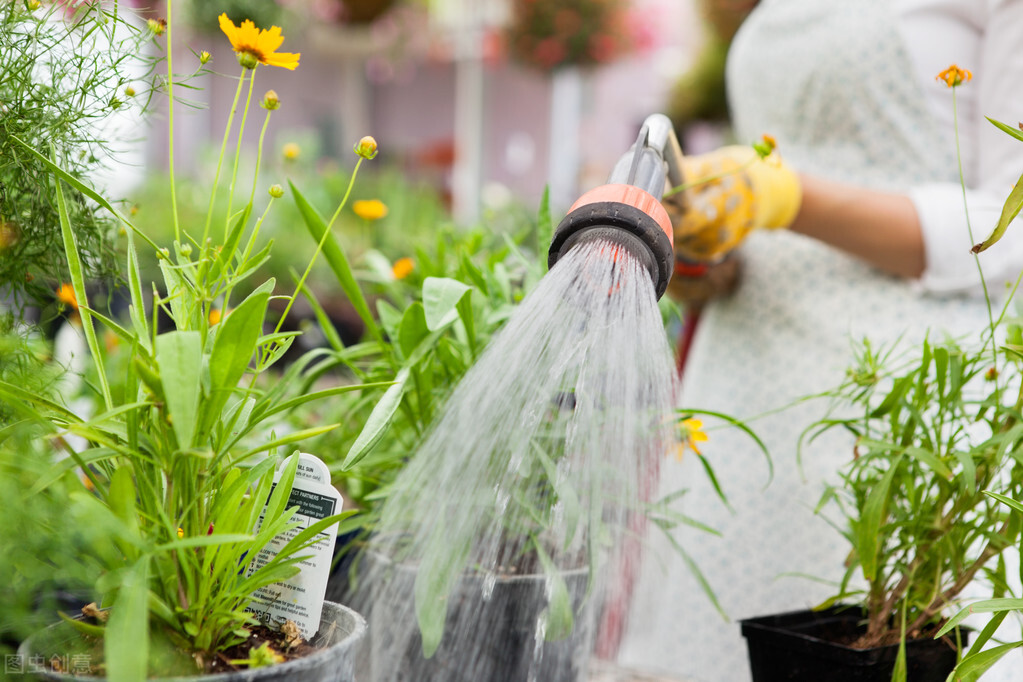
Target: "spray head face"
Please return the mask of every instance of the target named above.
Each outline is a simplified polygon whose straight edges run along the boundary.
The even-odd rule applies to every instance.
[[[604,240],[618,247],[606,251],[613,260],[621,249],[628,252],[650,275],[658,299],[665,291],[673,270],[674,259],[671,222],[664,208],[656,198],[638,187],[622,184],[601,186],[583,195],[576,203],[555,230],[548,256],[548,266],[552,267],[565,254],[575,246],[595,240]]]

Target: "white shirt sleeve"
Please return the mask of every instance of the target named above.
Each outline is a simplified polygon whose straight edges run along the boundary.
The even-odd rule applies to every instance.
[[[900,26],[930,104],[950,144],[955,144],[956,126],[953,121],[953,91],[934,77],[953,63],[972,72],[973,80],[955,89],[959,144],[966,192],[958,182],[935,183],[914,187],[908,192],[917,209],[923,231],[926,263],[920,283],[926,291],[938,293],[977,290],[981,284],[977,264],[970,250],[969,225],[974,243],[986,239],[996,225],[1004,204],[1023,171],[1023,143],[995,127],[988,117],[1015,127],[1023,118],[1023,0],[902,0]],[[1012,223],[1002,240],[978,257],[990,290],[997,293],[1003,283],[1014,281],[1023,267],[1023,219]]]

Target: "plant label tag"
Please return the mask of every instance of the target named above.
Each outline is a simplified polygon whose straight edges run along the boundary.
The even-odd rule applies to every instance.
[[[329,469],[325,463],[316,456],[306,453],[299,453],[299,461],[296,472],[296,479],[299,478],[327,485],[330,485],[330,474]]]
[[[252,593],[252,601],[247,609],[262,623],[278,631],[288,619],[297,625],[304,639],[308,640],[317,634],[333,556],[333,551],[338,525],[334,524],[320,533],[314,543],[298,553],[306,558],[298,563],[299,573],[286,580],[277,582],[261,588]],[[329,471],[325,464],[313,455],[301,453],[287,508],[298,507],[292,519],[299,526],[277,536],[259,552],[248,568],[247,575],[270,562],[288,542],[305,528],[340,511],[343,503],[342,495],[329,483]],[[257,532],[263,521],[262,513],[255,527]],[[275,486],[281,474],[279,469],[274,479]]]

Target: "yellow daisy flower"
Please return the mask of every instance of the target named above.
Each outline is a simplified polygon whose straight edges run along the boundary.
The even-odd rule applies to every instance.
[[[395,279],[401,280],[407,277],[414,269],[415,265],[413,259],[406,257],[396,260],[392,267],[392,273]]]
[[[74,310],[78,310],[78,303],[76,295],[72,285],[65,283],[60,285],[56,293],[57,301],[70,307]]]
[[[289,142],[284,145],[282,149],[282,154],[287,161],[294,161],[301,155],[301,149],[299,145],[293,142]]]
[[[968,70],[960,68],[955,63],[948,68],[937,75],[936,80],[944,81],[949,88],[953,88],[969,81],[972,79],[972,73]]]
[[[353,202],[352,209],[355,214],[362,218],[370,221],[374,221],[385,217],[388,213],[388,209],[386,205],[378,199],[371,199],[369,200],[361,200]]]
[[[702,458],[702,454],[696,445],[696,443],[709,440],[707,434],[702,430],[703,425],[701,420],[690,418],[682,421],[678,426],[681,438],[680,442],[675,449],[675,455],[677,460],[681,462],[686,448],[690,449]]]
[[[241,26],[235,26],[224,12],[219,17],[220,27],[230,41],[234,50],[238,54],[239,62],[243,67],[253,69],[258,64],[281,67],[293,70],[298,66],[300,53],[281,53],[275,52],[284,41],[280,27],[273,26],[268,30],[258,29],[251,20],[242,21]]]

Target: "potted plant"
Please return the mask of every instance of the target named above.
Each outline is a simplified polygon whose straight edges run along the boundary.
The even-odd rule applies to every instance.
[[[974,580],[983,579],[997,594],[1006,584],[1006,563],[1001,556],[1018,545],[1021,524],[997,499],[1021,499],[1023,480],[1017,454],[1023,438],[1019,323],[1009,315],[1012,295],[1001,310],[991,310],[989,326],[962,340],[927,338],[909,349],[896,345],[877,349],[865,339],[842,385],[824,395],[834,402],[828,414],[804,432],[807,439],[839,427],[856,436],[855,450],[839,473],[842,479],[826,489],[818,509],[835,513],[834,523],[851,545],[845,572],[837,593],[815,610],[744,620],[754,680],[811,680],[827,668],[829,680],[944,680],[954,666],[968,634],[957,627],[961,619],[946,623],[950,612]],[[993,234],[973,249],[976,254],[995,243],[1019,211],[1023,181],[1010,194]],[[955,67],[939,76],[953,87],[969,79],[969,73]],[[1023,139],[1014,127],[992,122],[1017,139]]]
[[[373,496],[372,534],[355,564],[354,602],[370,619],[368,674],[378,680],[579,679],[586,669],[604,591],[609,582],[608,561],[625,535],[638,532],[647,521],[669,531],[676,523],[696,523],[670,507],[675,498],[652,500],[648,495],[660,461],[680,435],[677,422],[646,403],[640,409],[608,386],[577,392],[575,388],[623,361],[614,341],[633,340],[630,353],[653,359],[633,382],[653,384],[652,392],[672,410],[672,362],[657,307],[645,310],[656,330],[647,336],[626,325],[601,336],[592,361],[542,369],[554,357],[574,357],[574,346],[551,340],[561,332],[589,324],[600,329],[612,328],[585,306],[583,295],[568,284],[564,318],[534,337],[535,329],[525,333],[540,303],[524,300],[470,367],[409,452],[402,452],[401,467]],[[451,282],[424,282],[423,309],[413,307],[402,319],[397,338],[412,339],[389,405],[395,415],[403,393],[417,389],[414,377],[402,378],[418,354],[432,348],[432,336],[454,323],[463,335],[472,331],[470,285]],[[610,442],[620,444],[611,460],[604,460]],[[354,456],[369,459],[374,453],[353,448]],[[626,395],[637,387],[630,383],[620,388]],[[341,462],[340,473],[359,462]],[[493,277],[484,272],[480,289]]]
[[[337,427],[333,424],[295,431],[288,418],[297,407],[359,389],[357,383],[298,392],[309,360],[299,360],[282,372],[278,364],[299,333],[280,329],[304,283],[304,274],[290,294],[279,293],[276,281],[247,282],[260,263],[273,256],[272,246],[254,248],[262,219],[251,219],[260,203],[253,187],[241,199],[234,193],[238,172],[230,178],[229,209],[224,216],[207,215],[205,225],[176,225],[173,246],[162,249],[91,185],[62,168],[49,151],[17,138],[21,153],[46,167],[54,182],[69,283],[60,288],[60,301],[83,338],[87,364],[81,388],[88,405],[70,407],[72,395],[47,395],[0,376],[1,414],[12,415],[0,435],[0,453],[6,463],[26,437],[44,457],[31,491],[45,493],[54,485],[71,486],[67,503],[72,518],[101,520],[99,538],[85,548],[85,564],[101,568],[92,589],[97,601],[83,609],[82,618],[70,618],[23,641],[17,659],[29,665],[46,660],[45,669],[27,671],[59,679],[79,673],[132,682],[152,676],[196,676],[223,671],[253,679],[292,679],[300,673],[351,679],[355,650],[366,628],[363,617],[345,605],[325,604],[318,618],[316,597],[303,618],[280,618],[284,626],[265,628],[256,615],[269,613],[277,598],[260,591],[294,577],[348,513],[324,510],[319,520],[299,525],[296,496],[299,456],[292,456],[298,443]],[[84,265],[67,199],[69,188],[94,203],[124,226],[128,310],[123,319],[92,306],[86,286]],[[220,23],[243,67],[235,102],[248,113],[256,70],[261,64],[296,68],[300,55],[277,52],[280,35],[246,24],[237,28],[222,14]],[[149,249],[160,259],[161,281],[142,283],[137,252]],[[167,4],[167,21],[150,21],[147,37],[170,40],[173,2]],[[167,90],[172,135],[176,75],[168,56]],[[367,137],[356,146],[359,164],[376,154],[376,142]],[[281,103],[271,90],[261,99],[267,121]],[[263,215],[285,191],[276,184],[269,189]],[[283,295],[287,304],[275,320],[269,301]],[[222,151],[210,204],[221,190]],[[231,134],[243,135],[228,122],[223,150]],[[173,190],[169,214],[178,215]],[[200,68],[211,56],[200,54]]]

